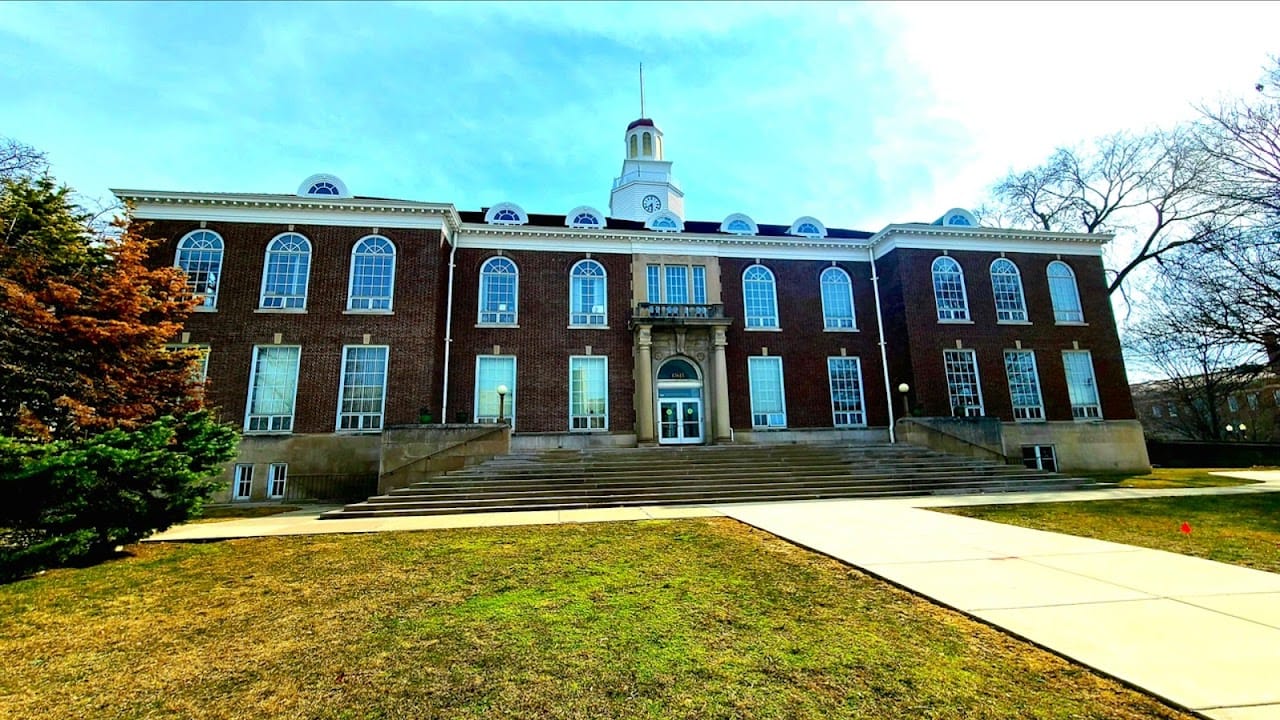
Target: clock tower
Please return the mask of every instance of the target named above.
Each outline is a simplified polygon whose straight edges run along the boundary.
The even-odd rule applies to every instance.
[[[666,209],[684,220],[683,193],[672,174],[670,162],[663,159],[663,135],[652,120],[643,117],[630,123],[627,128],[625,139],[626,154],[620,175],[614,181],[610,199],[610,217],[643,222],[656,212]]]

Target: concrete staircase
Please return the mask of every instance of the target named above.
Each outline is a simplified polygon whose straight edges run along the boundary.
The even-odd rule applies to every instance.
[[[910,445],[871,444],[809,445],[737,445],[676,448],[665,447],[558,450],[500,456],[479,465],[425,481],[324,514],[323,518],[382,517],[504,511],[675,504],[707,504],[852,497],[884,497],[950,493],[981,493],[1079,488],[1090,481],[993,462],[953,456]]]

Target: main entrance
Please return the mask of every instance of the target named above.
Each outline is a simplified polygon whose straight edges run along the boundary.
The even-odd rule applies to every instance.
[[[674,358],[664,363],[658,372],[657,389],[657,412],[658,438],[659,444],[701,444],[704,440],[702,383],[694,366],[686,360]]]

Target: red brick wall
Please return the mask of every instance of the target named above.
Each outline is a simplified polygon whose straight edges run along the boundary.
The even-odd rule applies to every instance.
[[[905,355],[895,332],[888,333],[894,368],[910,366],[911,401],[927,415],[948,415],[950,410],[942,356],[943,349],[954,348],[956,339],[977,353],[986,413],[1012,421],[1012,410],[1002,353],[1020,341],[1024,350],[1034,350],[1047,420],[1072,420],[1061,351],[1073,349],[1073,341],[1091,352],[1104,419],[1131,419],[1135,417],[1100,257],[1061,256],[1075,273],[1086,326],[1055,325],[1046,271],[1048,264],[1058,258],[1052,254],[1006,253],[1019,268],[1030,325],[997,324],[989,267],[999,252],[949,252],[963,269],[972,324],[944,324],[937,321],[930,266],[939,253],[931,250],[897,249],[876,262],[883,272],[897,274],[886,286],[894,291],[885,312],[901,304],[908,343]]]
[[[604,266],[607,277],[607,329],[569,329],[569,286],[571,266],[588,256],[584,253],[560,252],[502,251],[518,267],[518,328],[477,327],[480,267],[498,251],[462,248],[456,255],[452,356],[451,363],[448,420],[453,421],[460,415],[468,423],[474,418],[474,389],[477,356],[492,354],[494,344],[500,346],[501,354],[516,356],[518,409],[514,429],[519,432],[566,432],[569,428],[569,357],[584,354],[589,344],[594,356],[608,356],[609,432],[630,433],[635,430],[633,336],[628,327],[631,291],[631,255],[592,253],[591,258]]]
[[[208,344],[211,348],[208,367],[209,399],[223,420],[243,426],[254,344],[272,345],[274,333],[281,333],[283,345],[301,345],[295,433],[331,432],[335,429],[343,344],[361,345],[364,333],[370,334],[370,344],[390,346],[384,424],[417,423],[419,407],[426,406],[438,415],[442,374],[436,363],[444,343],[442,334],[448,246],[441,247],[439,231],[381,228],[379,233],[394,242],[397,250],[393,305],[394,315],[345,315],[351,254],[354,243],[371,232],[371,228],[296,225],[293,229],[313,243],[306,313],[257,312],[267,244],[277,235],[290,230],[286,225],[212,222],[207,228],[221,235],[225,245],[216,313],[195,313],[187,324],[191,343]],[[155,263],[173,263],[177,241],[200,224],[187,221],[156,221],[145,232],[149,237],[165,239],[152,255]]]
[[[781,356],[788,428],[830,428],[833,423],[826,357],[841,355],[840,348],[861,359],[864,400],[870,426],[887,425],[875,308],[869,263],[836,263],[849,274],[853,284],[855,315],[858,332],[824,332],[820,274],[832,262],[763,259],[762,264],[773,272],[776,285],[780,332],[746,330],[742,282],[743,272],[755,262],[751,259],[721,258],[722,297],[727,315],[735,320],[728,332],[726,359],[728,365],[731,425],[736,428],[752,428],[747,357],[760,356],[762,347],[767,347],[769,356]]]

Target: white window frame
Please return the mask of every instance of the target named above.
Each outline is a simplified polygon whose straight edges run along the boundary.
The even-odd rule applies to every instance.
[[[1045,416],[1042,385],[1039,380],[1038,369],[1034,350],[1025,349],[1004,350],[1005,369],[1014,420],[1018,422],[1045,422]],[[1010,364],[1011,356],[1024,355],[1030,357],[1030,373],[1038,405],[1018,405],[1016,399],[1019,394],[1015,391],[1014,378],[1010,371]]]
[[[268,468],[267,489],[267,497],[270,499],[284,499],[287,489],[288,467],[288,463],[271,463]]]
[[[748,360],[748,375],[753,429],[779,429],[787,427],[785,389],[782,360],[781,356],[750,356]],[[781,412],[757,412],[756,368],[762,368],[768,366],[776,369],[781,408]],[[775,372],[771,369],[758,372]]]
[[[344,345],[342,349],[340,379],[338,389],[337,412],[335,431],[341,433],[380,433],[385,424],[385,404],[387,385],[387,379],[389,375],[389,346],[385,345]],[[377,412],[344,412],[344,406],[349,363],[348,356],[352,351],[361,349],[383,350],[381,392]],[[344,419],[352,418],[357,420],[357,427],[343,427]],[[371,425],[365,427],[365,421],[372,421]]]
[[[1053,472],[1058,472],[1059,468],[1055,445],[1025,445],[1021,448],[1024,468]],[[1046,460],[1052,464],[1051,468],[1045,468]]]
[[[306,312],[309,290],[309,277],[312,266],[313,246],[309,239],[299,233],[291,231],[276,235],[268,244],[264,259],[259,304],[259,310],[279,312]],[[271,261],[274,254],[289,255],[299,255],[305,257],[305,268],[302,274],[301,295],[274,293],[268,296],[268,280],[270,276]],[[291,236],[299,238],[305,246],[305,251],[294,251],[272,250],[273,246],[284,238]],[[268,305],[268,299],[281,301],[279,305]]]
[[[963,269],[957,260],[949,256],[944,255],[936,258],[931,265],[931,282],[935,298],[935,305],[938,322],[942,323],[955,322],[971,322],[968,308],[967,291]],[[939,292],[939,263],[952,263],[955,267],[954,275],[958,278],[959,296],[959,307],[944,306],[944,297]],[[950,303],[954,303],[956,298],[946,298]],[[949,270],[945,270],[947,276],[953,273]],[[943,292],[951,292],[946,287]]]
[[[685,277],[684,296],[688,304],[707,305],[706,266],[675,263],[647,263],[645,281],[646,288],[645,301],[651,304],[676,304],[670,298],[667,269],[677,267],[685,269]]]
[[[570,309],[569,326],[573,328],[593,328],[604,329],[608,327],[607,313],[608,291],[608,274],[603,264],[596,260],[588,258],[577,262],[570,268],[569,301]],[[579,305],[582,288],[589,282],[599,282],[599,292],[595,294],[595,303],[589,307]],[[598,275],[580,275],[578,269],[593,265],[600,270]]]
[[[393,313],[397,257],[398,253],[396,246],[390,239],[380,235],[368,235],[357,241],[352,247],[347,300],[347,310],[352,312],[375,313]],[[357,261],[361,256],[373,258],[390,257],[388,292],[385,297],[376,295],[356,295],[356,279]],[[385,242],[390,249],[389,253],[361,252],[361,247],[367,242],[378,240]],[[386,307],[378,307],[378,305],[384,302]]]
[[[514,355],[503,355],[483,354],[476,356],[476,366],[474,378],[473,405],[473,421],[477,423],[492,422],[497,422],[498,417],[494,415],[480,415],[481,379],[481,366],[484,360],[493,359],[511,359],[511,381],[507,384],[508,390],[502,411],[502,419],[515,431],[516,381],[518,377],[518,358]]]
[[[519,318],[518,314],[519,306],[519,266],[510,257],[496,255],[486,259],[480,266],[480,280],[478,292],[478,309],[477,324],[485,326],[517,326]],[[500,277],[510,275],[512,282],[512,296],[509,304],[515,306],[505,310],[502,309],[503,303],[495,303],[498,309],[494,310],[485,310],[489,304],[486,296],[490,289],[486,280],[486,276]],[[503,272],[499,273],[487,271],[491,264],[500,261],[509,263],[512,269],[510,273]]]
[[[822,303],[824,330],[857,331],[856,310],[854,299],[852,279],[848,272],[839,266],[832,266],[824,269],[820,275],[820,293]],[[829,292],[847,295],[849,312],[848,316],[840,316],[833,314],[829,301]],[[843,278],[831,282],[828,278]],[[833,296],[831,300],[839,299]]]
[[[1049,263],[1046,269],[1046,275],[1049,287],[1052,307],[1056,324],[1068,324],[1073,325],[1084,324],[1083,310],[1079,293],[1077,278],[1071,266],[1060,260],[1056,260]],[[1054,275],[1055,268],[1065,269],[1065,274]],[[1074,303],[1074,307],[1063,307],[1064,302]]]
[[[1103,419],[1095,372],[1090,350],[1063,350],[1062,354],[1064,373],[1067,384],[1073,419],[1077,421],[1094,421]],[[1074,357],[1083,357],[1083,369],[1087,370],[1087,378],[1073,372],[1071,360]],[[1086,395],[1092,392],[1092,402],[1088,402]],[[1083,387],[1079,387],[1077,383],[1083,383]]]
[[[187,233],[177,244],[174,265],[187,276],[187,289],[195,296],[200,298],[200,302],[196,307],[196,311],[212,312],[216,310],[218,291],[222,273],[222,268],[225,251],[225,242],[219,234],[211,230],[202,228]],[[204,274],[203,283],[206,289],[202,292],[198,289],[202,283],[193,277],[190,265],[200,264],[206,268],[195,270]],[[216,243],[216,248],[198,248],[188,246],[201,241]],[[191,256],[198,253],[207,253],[211,256],[216,256],[216,260],[207,258],[195,259]]]
[[[856,356],[828,356],[827,362],[829,389],[832,411],[833,426],[838,428],[857,427],[867,427],[866,399],[860,357]],[[853,369],[852,378],[840,378],[844,380],[852,379],[856,385],[856,409],[848,410],[838,410],[836,400],[837,396],[835,364],[852,362]],[[848,416],[843,423],[841,416]]]
[[[249,463],[237,463],[234,467],[231,488],[231,497],[232,501],[246,501],[251,500],[254,470],[254,465]]]
[[[243,428],[245,434],[287,434],[293,432],[295,424],[297,405],[296,401],[297,395],[299,371],[301,363],[301,347],[297,345],[254,345],[253,350]],[[254,395],[256,388],[258,367],[261,351],[267,349],[292,349],[297,351],[292,378],[292,395],[289,402],[289,415],[276,415],[254,414]],[[251,424],[255,418],[266,418],[268,427],[265,429],[252,429]],[[287,427],[273,427],[277,419],[288,417]]]
[[[1026,323],[1028,318],[1025,296],[1019,268],[1013,261],[1003,257],[992,261],[989,272],[998,323]],[[1008,270],[997,271],[997,265],[1007,266]],[[1001,283],[1010,283],[1009,287],[997,287]],[[1002,306],[1002,294],[1006,295]]]
[[[572,355],[569,360],[569,431],[574,432],[607,432],[609,428],[609,378],[608,357],[599,355]],[[584,361],[589,365],[599,362],[603,367],[604,395],[604,402],[603,415],[584,413],[575,414],[574,400],[575,394],[575,378],[574,374],[575,364]],[[584,380],[589,383],[589,379],[584,376]],[[581,420],[581,427],[577,426]],[[586,392],[585,387],[582,392]]]
[[[777,296],[777,287],[776,274],[769,268],[759,263],[748,266],[743,272],[742,277],[743,300],[744,304],[744,330],[774,330],[779,329],[779,314]],[[767,280],[761,279],[748,279],[748,274],[757,269],[764,271],[768,277],[767,283],[769,288],[768,298],[770,303],[771,315],[753,315],[749,291],[750,284],[764,284]]]
[[[956,416],[956,408],[962,408],[961,417],[980,417],[985,415],[985,407],[980,376],[980,372],[975,350],[962,348],[944,350],[944,375],[947,383],[948,393],[952,416]],[[972,384],[977,396],[977,404],[961,402],[963,398],[957,396],[957,390],[960,385],[969,383],[956,382],[964,379],[958,373],[972,371]],[[968,367],[960,368],[950,359],[962,357],[967,358]],[[953,367],[957,367],[958,372],[953,373]]]

